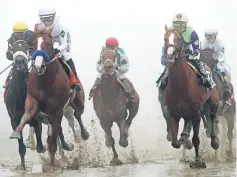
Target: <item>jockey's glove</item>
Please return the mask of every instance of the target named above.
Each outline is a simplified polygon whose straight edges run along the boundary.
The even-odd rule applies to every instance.
[[[219,63],[219,60],[217,59],[213,61],[215,62],[215,64]]]
[[[116,64],[113,64],[113,69],[118,70],[119,68],[120,67]]]
[[[60,51],[60,50],[56,48],[54,50],[55,55],[61,52]]]
[[[185,54],[193,55],[191,54],[193,54],[192,50],[188,48],[188,49],[185,50]]]

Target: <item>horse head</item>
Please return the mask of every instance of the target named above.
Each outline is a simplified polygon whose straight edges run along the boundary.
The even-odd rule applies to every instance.
[[[37,31],[35,36],[34,45],[34,51],[35,51],[32,56],[32,60],[34,61],[33,68],[34,68],[34,72],[38,75],[42,75],[45,73],[46,69],[46,65],[55,60],[52,60],[55,55],[53,46],[53,42],[51,37],[48,31],[42,30],[44,31]]]
[[[12,48],[13,54],[13,68],[14,68],[19,71],[23,71],[28,70],[28,65],[27,65],[29,57],[28,56],[29,50],[28,52],[28,47],[27,43],[23,40],[18,40],[13,44]]]
[[[116,52],[113,50],[106,50],[101,54],[102,62],[103,70],[103,74],[101,74],[106,76],[106,79],[110,74],[110,76],[114,74],[116,72],[114,72],[115,70],[114,69],[116,57]]]
[[[214,50],[210,48],[206,48],[200,51],[200,61],[204,62],[208,67],[210,67],[211,70],[214,70],[215,66],[215,62],[213,54],[214,52]]]
[[[164,39],[165,43],[165,52],[167,59],[168,64],[172,64],[176,61],[184,57],[180,57],[181,55],[185,56],[184,51],[184,45],[182,36],[180,32],[176,30],[171,29],[173,30],[168,29],[167,25],[165,25],[165,29],[166,31]]]

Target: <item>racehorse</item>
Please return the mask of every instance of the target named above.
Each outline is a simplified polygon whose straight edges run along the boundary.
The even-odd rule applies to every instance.
[[[132,83],[129,81],[130,87],[134,96],[133,102],[128,101],[123,91],[124,87],[123,83],[117,78],[116,73],[117,72],[113,67],[115,62],[116,56],[116,52],[113,50],[106,50],[101,54],[102,58],[103,68],[103,72],[101,78],[101,83],[97,87],[94,93],[93,98],[93,106],[97,116],[99,118],[101,127],[102,127],[106,135],[105,136],[106,140],[105,143],[107,147],[112,147],[113,155],[113,159],[111,160],[111,164],[119,165],[122,164],[118,157],[115,147],[115,142],[113,136],[112,138],[112,133],[111,129],[114,121],[116,122],[120,130],[120,136],[119,145],[123,147],[128,147],[128,130],[131,124],[133,119],[137,114],[139,107],[140,98],[138,94],[134,88]],[[127,119],[127,109],[129,111],[129,115]]]
[[[13,53],[13,59],[12,78],[6,91],[5,100],[7,110],[9,115],[11,119],[11,123],[13,130],[15,130],[19,124],[22,116],[24,113],[24,104],[25,102],[27,89],[26,84],[26,79],[28,75],[28,63],[29,59],[27,54],[28,52],[28,48],[27,43],[23,40],[19,40],[14,43],[12,47]],[[42,154],[45,150],[41,139],[42,127],[41,123],[37,119],[30,122],[29,121],[30,126],[33,126],[35,130],[36,134],[37,144],[37,152]],[[25,161],[26,147],[24,143],[23,138],[18,140],[19,148],[19,152],[21,159],[21,166],[24,170],[25,168]]]
[[[224,116],[227,122],[228,128],[227,136],[229,141],[229,149],[227,153],[227,154],[231,159],[233,156],[232,142],[233,140],[233,132],[235,121],[236,107],[236,103],[234,97],[232,97],[232,102],[231,106],[227,105],[224,100],[226,100],[225,96],[227,96],[224,91],[223,80],[221,73],[218,71],[216,63],[213,56],[213,50],[209,48],[203,49],[205,50],[200,51],[200,60],[205,63],[205,64],[211,68],[213,79],[216,84],[216,87],[219,95],[221,108],[220,108],[219,112],[219,116]],[[202,113],[202,118],[204,122],[204,125],[206,129],[207,136],[210,137],[210,122],[209,113],[208,115],[209,110],[208,107],[204,106]],[[233,94],[234,88],[233,90],[233,86],[230,82],[231,89]],[[230,80],[230,76],[228,79]]]
[[[27,95],[25,105],[25,112],[21,120],[20,124],[12,135],[13,139],[14,138],[20,139],[20,132],[22,131],[26,121],[31,120],[38,111],[45,113],[48,115],[49,128],[47,141],[51,158],[50,161],[50,166],[55,167],[55,155],[57,148],[56,140],[61,130],[61,123],[64,111],[70,105],[74,110],[74,115],[78,121],[81,129],[82,138],[86,141],[89,137],[89,134],[83,124],[81,118],[81,116],[84,111],[84,103],[85,99],[84,92],[82,85],[81,86],[82,90],[79,92],[71,89],[71,84],[74,84],[76,78],[69,66],[54,53],[53,42],[51,37],[48,31],[39,31],[35,28],[34,52],[32,56],[33,61],[34,61],[32,70],[29,74],[27,84]]]
[[[170,124],[172,136],[172,146],[175,148],[179,148],[185,139],[181,136],[181,138],[179,141],[177,138],[179,123],[180,118],[188,119],[192,119],[193,133],[192,142],[195,149],[195,161],[189,164],[191,168],[206,168],[206,164],[199,154],[199,149],[200,141],[199,137],[200,121],[201,117],[200,114],[200,110],[201,106],[205,103],[209,105],[210,111],[210,117],[212,121],[211,138],[211,145],[213,149],[219,149],[219,140],[217,136],[216,130],[217,124],[217,115],[219,107],[219,97],[217,91],[215,87],[207,91],[204,86],[200,84],[197,76],[198,72],[195,66],[188,62],[187,57],[185,53],[185,48],[184,44],[183,39],[180,32],[175,30],[169,30],[166,24],[165,29],[166,31],[164,40],[165,42],[165,52],[167,56],[168,68],[169,73],[168,78],[168,83],[165,92],[167,105],[170,116]]]

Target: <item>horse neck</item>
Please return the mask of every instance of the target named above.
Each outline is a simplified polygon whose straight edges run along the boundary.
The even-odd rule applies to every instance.
[[[15,68],[13,68],[12,71],[12,77],[9,87],[10,92],[13,98],[16,99],[21,102],[24,101],[27,88],[26,81],[26,79],[28,75],[28,70],[26,69],[22,71],[20,71]]]
[[[17,84],[22,85],[24,83],[25,85],[25,81],[28,74],[26,73],[28,73],[28,69],[23,69],[25,70],[20,71],[15,68],[13,68],[12,71],[12,75],[11,84]],[[18,87],[17,85],[16,88]]]
[[[186,58],[182,57],[175,61],[175,63],[171,66],[169,68],[169,77],[168,81],[172,89],[173,89],[179,92],[183,91],[186,92],[189,87],[189,66],[186,60]]]
[[[109,103],[114,102],[115,98],[118,97],[119,93],[119,89],[117,81],[117,78],[115,74],[114,74],[110,76],[102,75],[102,77],[100,86],[100,90],[101,94],[103,100],[109,104]]]
[[[47,65],[46,66],[46,70],[44,74],[39,76],[38,77],[38,78],[43,85],[44,83],[44,86],[51,85],[52,85],[52,82],[53,84],[56,80],[57,75],[60,74],[59,69],[60,65],[59,61],[56,60],[52,62]]]

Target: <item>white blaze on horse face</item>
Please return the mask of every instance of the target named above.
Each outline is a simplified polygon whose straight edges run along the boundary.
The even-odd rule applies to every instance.
[[[43,44],[43,39],[44,38],[40,37],[37,39],[38,47],[37,45],[37,50],[42,50],[41,47],[42,42]]]
[[[41,67],[43,64],[44,59],[43,58],[42,56],[37,56],[35,59],[35,63],[34,63],[36,71],[39,72],[41,71]]]
[[[41,71],[41,67],[43,64],[44,59],[43,58],[42,56],[36,56],[34,66],[35,64],[35,70],[36,68],[37,72],[40,72]],[[38,45],[37,46],[37,50],[42,50],[41,47],[42,42],[43,44],[43,38],[41,37],[40,36],[37,40]]]
[[[174,47],[170,46],[171,47],[168,47],[167,51],[167,55],[170,56],[172,56],[174,52]],[[169,37],[169,45],[174,45],[174,35],[172,32],[171,35]]]

